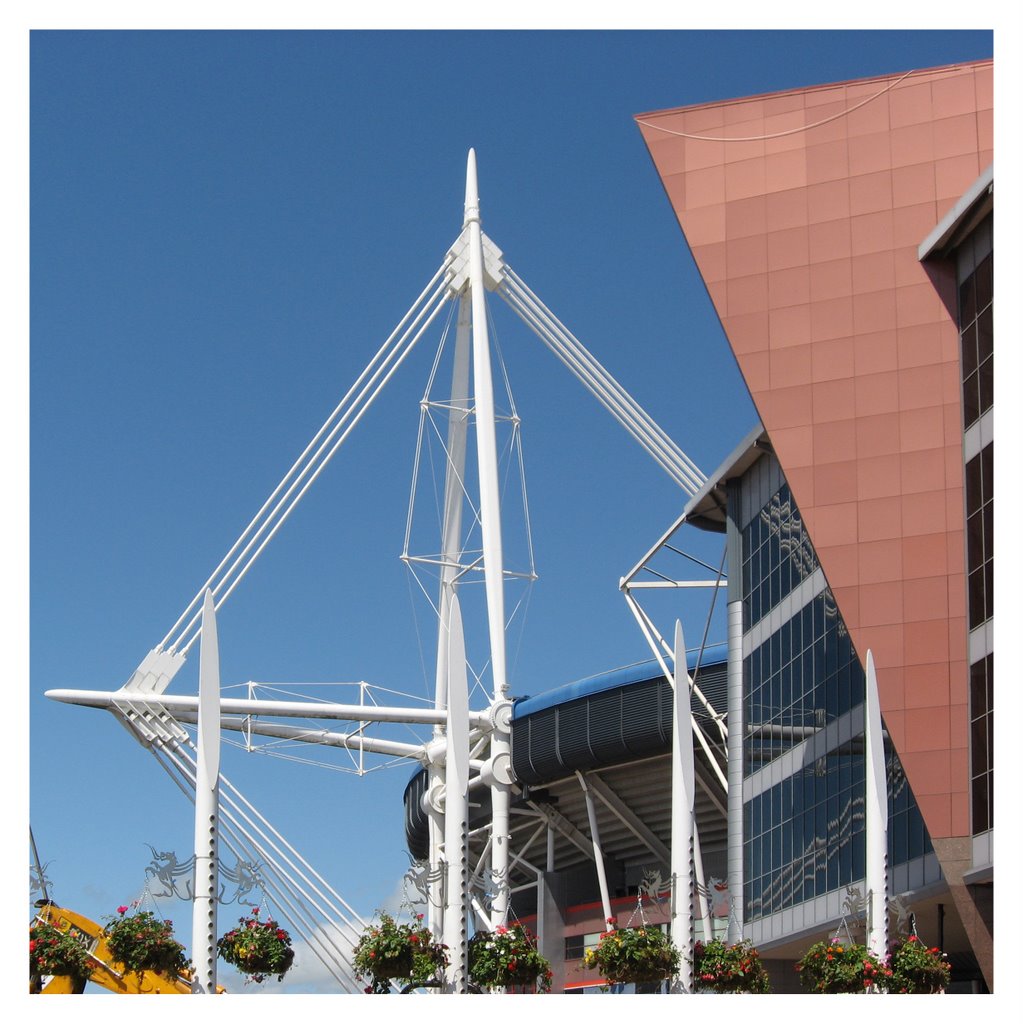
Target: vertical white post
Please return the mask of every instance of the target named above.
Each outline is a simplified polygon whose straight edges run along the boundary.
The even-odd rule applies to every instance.
[[[195,968],[192,984],[193,994],[216,994],[218,867],[218,814],[220,743],[220,689],[218,640],[213,597],[208,588],[204,600],[200,651],[195,800],[195,878],[193,904],[192,950]]]
[[[744,734],[742,624],[742,600],[729,602],[727,609],[727,715],[728,727],[727,750],[727,779],[728,783],[727,804],[727,884],[730,908],[727,929],[727,944],[734,944],[742,940],[744,876],[743,871],[743,750]]]
[[[888,803],[886,768],[881,717],[875,667],[872,652],[868,650],[866,659],[865,718],[866,797],[865,820],[866,862],[868,901],[868,948],[876,957],[883,958],[887,955],[888,933],[887,893]]]
[[[704,943],[714,938],[710,902],[707,887],[699,835],[699,831],[694,812],[693,821],[693,857],[696,887],[698,894],[699,915],[701,920]]]
[[[682,955],[679,973],[672,985],[672,991],[685,993],[692,992],[692,967],[689,960],[693,954],[694,939],[693,914],[693,895],[695,776],[694,772],[690,679],[687,671],[685,646],[681,624],[677,620],[674,639],[674,701],[671,790],[671,839],[672,897],[671,939]]]
[[[448,460],[446,468],[445,493],[441,545],[442,563],[439,600],[439,619],[435,693],[435,708],[440,709],[447,707],[447,693],[450,616],[450,602],[461,549],[461,535],[467,438],[470,322],[470,306],[464,295],[460,301],[455,342],[447,439]],[[440,874],[436,870],[439,864],[439,849],[443,840],[443,832],[435,814],[431,812],[428,816],[430,841],[429,874],[428,926],[434,934],[438,934],[442,925],[443,887]],[[431,765],[429,783],[432,788],[444,782],[443,766]],[[439,725],[434,727],[434,736],[439,738],[444,728]]]
[[[467,992],[468,972],[467,960],[468,924],[468,867],[467,863],[468,817],[469,734],[468,715],[468,689],[462,621],[457,595],[452,593],[450,601],[449,669],[447,688],[447,747],[445,763],[444,839],[446,875],[443,941],[449,946],[448,992]]]
[[[598,882],[605,921],[610,920],[612,915],[603,854],[593,798],[584,776],[581,772],[575,771],[584,793]]]
[[[463,227],[469,230],[469,285],[471,298],[473,375],[482,543],[494,702],[503,702],[507,694],[505,638],[504,579],[495,413],[485,298],[482,237],[475,150],[468,153]],[[506,924],[508,913],[508,880],[510,813],[510,786],[496,779],[491,788],[492,812],[492,869],[499,886],[491,914],[495,924]],[[502,754],[505,737],[495,732],[492,738],[492,752]]]

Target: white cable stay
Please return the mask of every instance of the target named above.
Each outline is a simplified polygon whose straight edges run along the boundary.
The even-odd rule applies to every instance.
[[[402,320],[310,442],[170,630],[158,648],[186,653],[198,638],[202,598],[207,588],[211,589],[220,607],[368,409],[433,321],[449,297],[450,259],[447,259]]]
[[[293,931],[305,941],[316,957],[346,991],[360,992],[362,987],[355,979],[350,953],[365,922],[225,777],[221,776],[221,836],[234,855],[259,864],[259,877]],[[180,747],[174,750],[153,746],[150,751],[190,800],[194,799],[195,761]]]
[[[567,329],[505,263],[504,274],[498,293],[551,350],[674,480],[692,497],[701,487],[706,479],[702,472]]]

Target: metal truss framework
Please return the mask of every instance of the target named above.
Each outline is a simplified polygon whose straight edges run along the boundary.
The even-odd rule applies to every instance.
[[[548,869],[554,834],[563,836],[601,869],[600,840],[592,800],[600,800],[676,877],[676,913],[684,910],[678,887],[681,872],[700,864],[693,814],[691,752],[687,809],[678,811],[679,845],[668,848],[596,774],[578,777],[591,809],[589,837],[543,801],[529,801],[517,818],[529,831],[512,856],[511,795],[523,795],[514,778],[510,758],[511,707],[506,682],[504,585],[509,575],[503,563],[493,392],[485,301],[486,290],[498,294],[656,462],[691,497],[703,486],[705,476],[507,265],[500,250],[481,232],[474,152],[469,153],[463,230],[418,298],[163,639],[117,692],[49,690],[52,700],[108,708],[161,765],[191,800],[206,772],[199,767],[199,747],[184,727],[200,718],[200,698],[165,692],[197,640],[203,639],[203,608],[208,624],[447,304],[458,302],[453,375],[445,447],[447,462],[439,570],[436,694],[431,708],[219,697],[219,728],[256,735],[420,762],[431,779],[424,803],[430,819],[429,922],[453,951],[447,991],[466,991],[466,948],[471,914],[478,927],[491,928],[508,921],[512,871],[526,871],[542,887],[545,868],[536,862],[544,836]],[[365,922],[228,780],[219,774],[219,837],[237,858],[260,862],[266,893],[344,991],[358,991],[350,953]],[[727,786],[721,755],[728,737],[724,717],[712,708],[685,672],[685,649],[669,646],[635,599],[643,587],[688,586],[687,582],[641,578],[642,562],[622,583],[623,593],[682,707],[682,736],[696,737],[714,779],[698,781],[719,808]],[[486,709],[470,711],[458,590],[472,572],[485,578],[491,693]],[[424,725],[433,735],[422,743],[404,743],[367,734],[374,721]],[[493,816],[483,836],[469,834],[468,795],[482,786],[489,789]],[[479,494],[474,505],[465,489],[466,432],[475,424]],[[482,552],[466,559],[460,540],[466,502],[482,537]],[[709,735],[691,714],[685,691],[698,695],[716,727]],[[348,732],[286,723],[288,719],[356,722]]]

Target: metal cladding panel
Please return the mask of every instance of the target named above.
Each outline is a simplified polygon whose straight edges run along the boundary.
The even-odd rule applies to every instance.
[[[419,769],[406,786],[404,797],[404,810],[406,843],[410,854],[417,860],[426,860],[429,856],[429,833],[427,817],[422,808],[421,799],[426,790],[429,776],[425,769]]]
[[[963,554],[963,410],[955,269],[941,260],[920,261],[920,246],[993,162],[993,63],[978,61],[640,115],[637,121],[751,394],[861,661],[873,650],[884,719],[934,839],[969,836],[966,585]]]
[[[590,743],[589,724],[589,700],[574,701],[555,709],[557,726],[556,739],[556,747],[559,761],[562,766],[570,765],[573,770],[584,770],[600,763]]]
[[[671,689],[663,678],[632,686],[621,692],[621,712],[622,732],[626,738],[627,750],[633,755],[643,755],[663,751],[670,746],[672,733],[671,720]]]
[[[624,740],[626,725],[624,718],[625,692],[622,688],[610,692],[597,694],[588,700],[588,736],[590,747],[596,762],[602,765],[618,761],[628,754],[629,749]],[[636,687],[629,687],[630,691]]]
[[[537,782],[543,779],[561,774],[556,742],[557,728],[556,709],[550,709],[545,714],[539,715],[525,723],[527,728],[523,730],[513,727],[512,737],[513,767],[517,777],[528,782]],[[520,765],[516,760],[516,754],[524,745],[525,749],[525,763]],[[525,744],[520,741],[525,738]],[[525,731],[525,737],[521,735]],[[523,774],[519,774],[521,768]]]

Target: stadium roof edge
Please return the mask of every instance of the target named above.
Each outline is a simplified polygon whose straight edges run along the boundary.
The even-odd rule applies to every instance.
[[[517,719],[553,706],[581,698],[613,688],[640,682],[662,675],[659,663],[655,660],[648,660],[612,670],[560,686],[536,695],[519,698],[514,705],[513,717]],[[695,649],[687,652],[687,667],[689,671],[696,670],[698,660],[701,666],[719,665],[727,660],[727,643],[708,644],[702,651]]]

